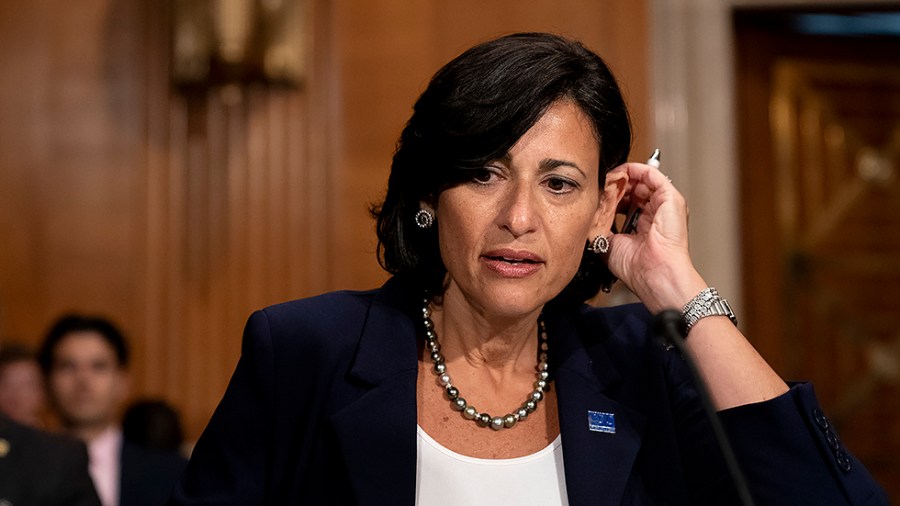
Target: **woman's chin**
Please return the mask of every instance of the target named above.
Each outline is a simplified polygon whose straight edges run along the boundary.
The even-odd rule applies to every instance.
[[[481,305],[485,313],[505,318],[526,317],[542,310],[543,306],[557,294],[538,290],[518,289],[514,286],[500,290],[492,290],[484,295]]]
[[[475,312],[490,316],[502,318],[529,317],[542,310],[543,306],[563,290],[566,286],[558,281],[559,277],[543,275],[546,271],[520,277],[500,276],[488,269],[478,275],[466,278],[468,282],[458,283],[451,277],[445,297],[460,297],[460,302],[471,307]]]

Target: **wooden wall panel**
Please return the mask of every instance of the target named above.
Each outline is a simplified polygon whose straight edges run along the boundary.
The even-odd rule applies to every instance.
[[[147,335],[160,335],[171,332],[180,337],[178,343],[146,351],[144,377],[147,387],[169,395],[180,405],[201,406],[197,420],[188,415],[189,426],[204,422],[219,395],[239,353],[240,328],[252,309],[310,293],[303,259],[321,244],[305,236],[308,220],[320,219],[323,211],[304,206],[308,194],[322,189],[300,183],[316,178],[307,172],[316,168],[305,162],[304,137],[290,138],[306,120],[304,99],[300,91],[250,88],[238,99],[217,93],[200,97],[175,97],[167,119],[172,133],[169,143],[169,158],[156,167],[148,167],[148,186],[162,189],[163,195],[147,199],[149,222],[158,223],[148,235],[147,312],[155,316],[146,320]],[[181,353],[177,368],[163,381],[156,371],[166,370],[175,350]]]
[[[132,297],[139,291],[135,278],[143,231],[134,226],[141,208],[135,205],[134,194],[140,191],[139,149],[142,144],[141,115],[132,115],[143,73],[141,61],[113,56],[110,47],[127,55],[135,48],[140,31],[131,32],[137,18],[122,5],[123,24],[108,23],[112,3],[96,1],[59,5],[48,2],[3,2],[0,18],[0,41],[3,71],[0,80],[0,196],[3,207],[0,225],[2,236],[2,268],[0,276],[3,333],[27,340],[35,338],[61,310],[90,309],[112,313],[120,323],[133,320],[138,313]]]
[[[637,154],[650,150],[646,2],[569,0],[528,3],[424,0],[406,1],[307,2],[309,78],[300,89],[249,88],[186,96],[169,87],[167,3],[150,0],[90,0],[76,3],[0,1],[0,218],[0,332],[36,343],[50,320],[67,308],[110,314],[123,326],[134,344],[134,394],[166,397],[182,411],[190,438],[198,435],[219,399],[240,353],[241,328],[250,311],[267,304],[339,288],[371,288],[386,279],[374,260],[375,238],[366,206],[382,197],[394,143],[427,79],[446,61],[469,45],[498,34],[521,30],[551,30],[578,37],[606,57],[623,82],[635,118]]]
[[[165,396],[181,407],[191,434],[197,435],[217,403],[240,352],[241,327],[251,311],[270,304],[326,290],[328,237],[320,233],[328,211],[322,196],[327,193],[329,163],[323,159],[325,136],[309,136],[310,124],[323,115],[324,107],[312,103],[318,97],[319,79],[313,76],[300,88],[269,88],[261,85],[211,90],[207,93],[182,94],[167,87],[166,58],[158,59],[161,81],[148,87],[159,96],[149,102],[151,108],[165,102],[164,114],[154,116],[149,129],[163,133],[151,151],[152,162],[146,167],[147,186],[155,191],[146,199],[147,221],[146,319],[144,325],[147,336],[170,336],[166,347],[148,343],[144,359],[137,368],[145,391]],[[165,34],[163,22],[155,32]]]

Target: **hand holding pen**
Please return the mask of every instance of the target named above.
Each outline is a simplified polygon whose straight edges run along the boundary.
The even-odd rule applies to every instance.
[[[643,210],[639,207],[633,206],[624,223],[622,233],[629,234],[635,233],[637,226],[637,222]],[[653,152],[646,164],[659,169],[660,165],[660,151],[657,147]]]
[[[637,223],[643,211],[641,207],[633,205],[627,215],[623,224],[622,234],[635,234],[637,227]],[[646,164],[659,169],[660,165],[660,151],[657,147],[651,155]],[[614,275],[611,275],[601,286],[601,290],[606,293],[610,292],[613,284],[618,280]]]

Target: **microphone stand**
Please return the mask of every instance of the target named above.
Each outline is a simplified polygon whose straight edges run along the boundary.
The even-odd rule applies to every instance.
[[[701,376],[695,362],[685,346],[685,339],[687,335],[687,325],[681,313],[676,310],[665,310],[655,316],[653,326],[657,334],[667,342],[673,345],[682,356],[695,383],[699,398],[706,411],[715,438],[721,450],[728,471],[735,485],[741,506],[755,506],[751,495],[744,475],[740,469],[720,419],[712,403],[706,385]]]

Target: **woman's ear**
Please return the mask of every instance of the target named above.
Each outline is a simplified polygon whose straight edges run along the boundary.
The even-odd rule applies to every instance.
[[[432,214],[433,215],[435,214],[435,210],[433,205],[427,201],[423,200],[421,200],[419,204],[419,208],[428,212]]]
[[[599,203],[593,228],[592,229],[592,237],[598,235],[610,235],[618,207],[625,194],[629,178],[626,171],[613,169],[606,174],[604,185],[600,188]]]

